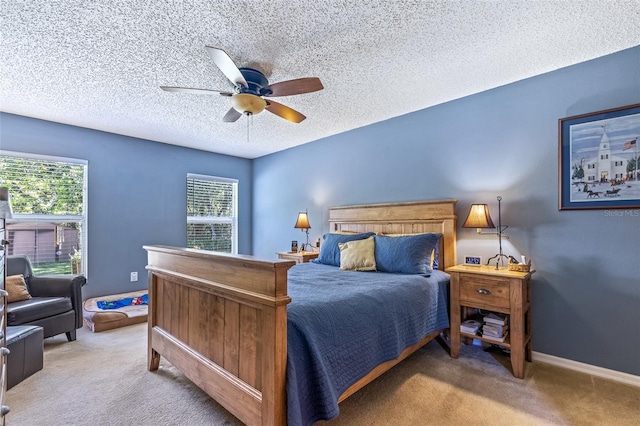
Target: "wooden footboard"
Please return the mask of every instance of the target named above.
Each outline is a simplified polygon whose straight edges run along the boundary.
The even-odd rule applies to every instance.
[[[286,305],[290,302],[287,292],[287,270],[295,264],[290,261],[263,261],[247,256],[235,256],[197,250],[159,246],[144,246],[148,253],[149,287],[148,354],[148,370],[157,370],[161,355],[246,425],[286,425],[286,397],[285,386],[287,351]]]

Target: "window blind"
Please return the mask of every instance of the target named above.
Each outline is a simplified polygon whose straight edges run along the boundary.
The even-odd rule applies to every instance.
[[[237,180],[203,175],[188,174],[187,179],[187,247],[229,253],[237,253]]]
[[[9,188],[13,212],[13,218],[7,221],[6,230],[9,242],[8,254],[23,254],[29,257],[36,273],[81,273],[87,270],[82,264],[86,233],[86,161],[80,160],[2,152],[0,156],[0,182]]]

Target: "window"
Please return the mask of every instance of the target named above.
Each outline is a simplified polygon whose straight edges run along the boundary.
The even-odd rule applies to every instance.
[[[9,188],[14,218],[7,220],[6,232],[9,243],[8,254],[21,254],[29,256],[36,274],[57,273],[86,273],[86,191],[87,161],[79,160],[2,151],[0,155],[0,184]]]
[[[193,174],[187,174],[187,247],[228,253],[237,254],[237,194],[238,180]]]

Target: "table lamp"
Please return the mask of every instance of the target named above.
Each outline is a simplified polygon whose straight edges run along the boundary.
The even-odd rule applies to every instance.
[[[498,235],[499,245],[499,253],[487,260],[487,265],[494,259],[496,259],[496,269],[498,269],[498,262],[504,267],[504,259],[509,259],[509,256],[503,254],[502,243],[503,231],[507,229],[508,225],[502,225],[501,220],[501,204],[502,196],[497,196],[499,213],[498,220],[498,226],[496,227],[492,221],[487,204],[472,204],[468,215],[462,227],[469,228],[477,228],[478,234],[483,234],[482,229],[485,228],[496,228],[496,234]]]
[[[301,251],[305,251],[307,246],[308,246],[311,252],[313,249],[309,242],[309,230],[311,227],[309,223],[308,214],[306,210],[303,212],[299,212],[296,223],[295,222],[294,228],[299,229],[304,232],[306,232],[306,242],[302,246]]]

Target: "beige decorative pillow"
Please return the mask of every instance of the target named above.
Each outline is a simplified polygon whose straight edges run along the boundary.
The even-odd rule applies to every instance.
[[[366,271],[376,271],[375,252],[375,244],[374,237],[371,236],[362,240],[350,241],[338,244],[340,251],[340,269],[343,270]]]
[[[9,295],[8,298],[8,303],[31,299],[32,297],[28,291],[26,283],[22,274],[18,275],[8,276],[6,279],[6,289]]]

